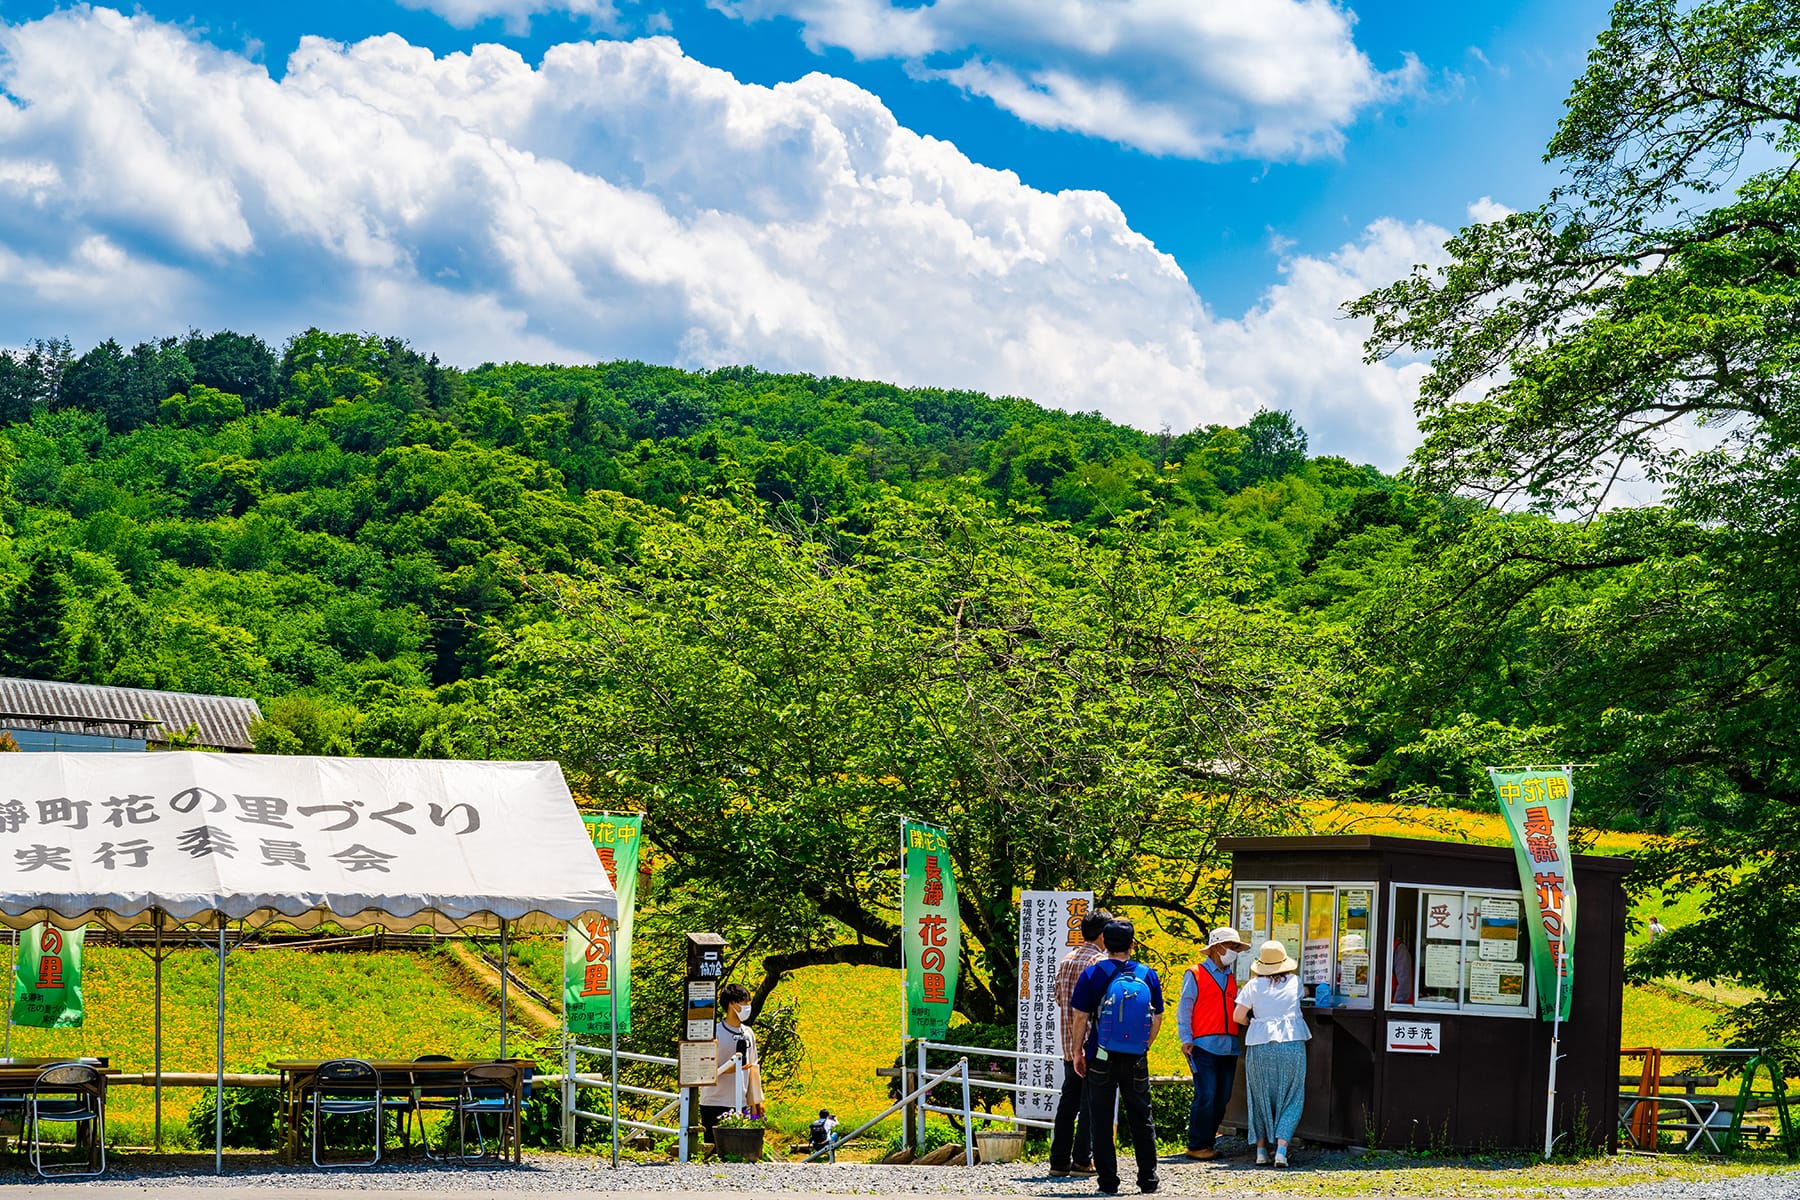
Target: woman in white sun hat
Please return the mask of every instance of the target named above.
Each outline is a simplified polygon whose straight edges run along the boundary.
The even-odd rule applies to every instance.
[[[1288,1166],[1288,1147],[1302,1112],[1306,1071],[1305,1042],[1311,1037],[1300,1006],[1301,992],[1296,963],[1280,941],[1264,941],[1249,969],[1253,977],[1238,993],[1234,1018],[1245,1030],[1246,1101],[1249,1119],[1249,1138],[1256,1146],[1256,1164],[1268,1165],[1271,1147],[1275,1167]]]

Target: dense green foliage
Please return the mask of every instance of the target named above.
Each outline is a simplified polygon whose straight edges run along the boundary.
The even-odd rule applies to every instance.
[[[1179,527],[1138,516],[1091,535],[1056,525],[1007,521],[985,500],[915,502],[891,496],[864,507],[865,529],[772,522],[746,498],[694,501],[680,520],[621,501],[618,516],[638,529],[633,556],[588,580],[548,579],[533,585],[555,616],[520,632],[497,710],[521,754],[559,759],[587,793],[609,808],[645,802],[688,928],[750,927],[767,950],[765,993],[784,970],[827,962],[897,963],[902,932],[895,909],[897,820],[904,813],[949,830],[964,928],[983,948],[967,965],[959,1003],[976,1020],[998,1020],[1017,991],[1014,889],[1090,885],[1107,904],[1179,915],[1193,931],[1221,908],[1202,872],[1220,833],[1280,829],[1288,797],[1343,787],[1344,765],[1326,735],[1342,725],[1352,658],[1346,638],[1255,600],[1254,558],[1235,545],[1208,548]]]
[[[1420,271],[1354,306],[1376,320],[1373,355],[1404,348],[1432,356],[1420,407],[1426,442],[1415,460],[1422,485],[1491,497],[1496,508],[1431,525],[1419,546],[1419,565],[1370,632],[1397,669],[1379,696],[1389,743],[1419,747],[1419,761],[1395,767],[1420,785],[1475,786],[1473,767],[1502,759],[1595,762],[1581,784],[1617,816],[1684,835],[1645,863],[1637,883],[1707,894],[1700,918],[1655,943],[1637,965],[1641,972],[1736,980],[1767,998],[1736,1013],[1730,1035],[1750,1044],[1800,1043],[1800,554],[1800,324],[1800,6],[1789,0],[1620,0],[1549,148],[1569,182],[1540,208],[1462,231],[1442,272]],[[1611,489],[1636,474],[1661,487],[1660,504],[1608,509]],[[1773,164],[1736,179],[1743,162]]]
[[[38,342],[26,355],[0,353],[0,506],[0,589],[5,615],[0,672],[87,682],[254,696],[266,707],[266,749],[429,755],[488,753],[492,734],[474,697],[506,632],[537,619],[543,604],[524,587],[527,576],[624,562],[643,523],[618,505],[621,496],[679,518],[696,498],[730,493],[804,525],[862,531],[895,499],[980,501],[1023,523],[1095,531],[1153,510],[1206,546],[1241,540],[1249,550],[1238,584],[1260,600],[1280,596],[1315,574],[1313,537],[1372,494],[1386,501],[1393,484],[1370,469],[1304,456],[1304,436],[1280,413],[1180,437],[1150,436],[1089,415],[1051,413],[1019,400],[737,370],[698,374],[625,362],[581,369],[508,365],[456,372],[393,340],[307,331],[276,353],[256,339],[227,332],[74,353],[65,343]],[[1305,594],[1307,605],[1333,604],[1344,589],[1327,586]]]

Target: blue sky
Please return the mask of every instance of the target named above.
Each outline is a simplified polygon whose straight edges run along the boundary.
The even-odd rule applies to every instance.
[[[0,345],[65,332],[78,342],[236,324],[277,339],[309,324],[395,331],[450,359],[646,357],[696,367],[732,362],[1016,393],[1153,427],[1240,420],[1261,405],[1295,410],[1321,449],[1394,466],[1408,449],[1418,364],[1362,365],[1336,304],[1420,261],[1470,216],[1535,204],[1553,181],[1541,150],[1607,11],[1594,0],[1334,5],[1327,0],[1063,0],[934,0],[427,0],[255,5],[152,0],[126,13],[0,0],[0,205]]]

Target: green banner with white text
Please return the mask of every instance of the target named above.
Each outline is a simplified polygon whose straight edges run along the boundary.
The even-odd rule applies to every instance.
[[[960,957],[961,930],[955,881],[945,832],[935,827],[908,821],[901,826],[905,875],[902,912],[902,937],[904,948],[907,1037],[942,1040],[946,1035],[954,1001]]]
[[[65,931],[48,924],[37,924],[19,934],[15,961],[12,1012],[12,1023],[23,1026],[44,1027],[81,1027],[84,1015],[81,960],[85,928]]]
[[[1571,1011],[1576,920],[1576,892],[1568,843],[1569,819],[1573,796],[1572,770],[1565,768],[1512,771],[1489,770],[1512,839],[1525,902],[1540,1016],[1545,1020],[1568,1019]]]
[[[618,1006],[618,1031],[622,1034],[630,1032],[630,956],[643,816],[583,815],[583,821],[617,894],[619,921],[616,955],[609,956],[611,932],[605,919],[593,918],[571,923],[566,931],[564,1004],[569,1033],[578,1036],[608,1035],[615,999]]]

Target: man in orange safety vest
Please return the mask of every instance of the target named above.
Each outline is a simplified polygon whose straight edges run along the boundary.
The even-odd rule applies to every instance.
[[[1233,969],[1238,952],[1249,948],[1234,928],[1222,927],[1211,931],[1203,957],[1184,974],[1181,996],[1176,1009],[1182,1051],[1189,1059],[1194,1089],[1187,1139],[1187,1158],[1204,1161],[1217,1158],[1215,1142],[1219,1123],[1232,1094],[1239,1055],[1242,1049],[1241,1032],[1233,1019],[1238,984]]]

